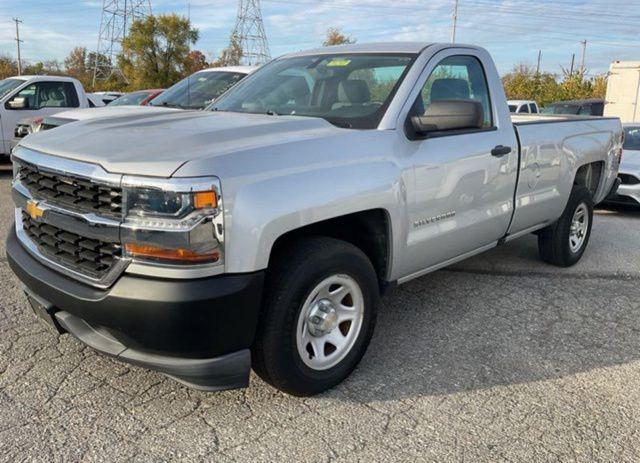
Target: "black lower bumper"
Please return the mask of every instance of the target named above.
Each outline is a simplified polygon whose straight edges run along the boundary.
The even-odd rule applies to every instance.
[[[10,266],[25,286],[25,291],[43,307],[58,328],[68,332],[90,346],[108,355],[164,373],[199,389],[216,390],[247,386],[250,368],[249,350],[255,335],[264,277],[263,272],[222,276],[191,280],[171,280],[123,275],[112,287],[106,290],[96,289],[70,279],[41,264],[23,248],[12,229],[7,240],[7,255]]]

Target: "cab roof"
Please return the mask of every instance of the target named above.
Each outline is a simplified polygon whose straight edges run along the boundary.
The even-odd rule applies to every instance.
[[[349,53],[405,53],[416,54],[420,53],[425,49],[435,44],[432,43],[415,42],[380,42],[374,43],[350,44],[331,46],[296,52],[285,55],[286,57],[315,55],[322,54]]]

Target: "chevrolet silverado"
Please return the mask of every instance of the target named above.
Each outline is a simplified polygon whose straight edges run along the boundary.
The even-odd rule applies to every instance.
[[[347,45],[290,54],[272,61],[235,86],[205,111],[186,111],[80,121],[26,138],[13,152],[15,224],[7,239],[8,262],[23,284],[31,309],[61,333],[69,333],[102,353],[164,373],[194,388],[216,390],[247,386],[251,367],[268,383],[291,394],[312,396],[345,380],[360,361],[372,337],[380,295],[398,285],[530,233],[537,233],[541,259],[555,266],[575,265],[586,250],[593,221],[593,207],[614,190],[622,149],[622,127],[618,119],[568,116],[511,116],[497,70],[488,52],[480,47],[454,44],[387,43]]]

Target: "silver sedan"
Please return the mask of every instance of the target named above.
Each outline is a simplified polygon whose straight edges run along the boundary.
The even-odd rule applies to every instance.
[[[621,203],[640,206],[640,124],[625,124],[624,127],[625,134],[624,151],[621,164],[619,170],[619,176],[621,183],[615,196],[611,198],[611,202]]]

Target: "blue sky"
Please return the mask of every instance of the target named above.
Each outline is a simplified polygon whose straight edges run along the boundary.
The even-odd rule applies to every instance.
[[[596,0],[459,0],[458,42],[478,44],[487,47],[492,53],[501,72],[506,72],[516,63],[536,64],[538,50],[542,50],[542,69],[559,74],[562,66],[569,67],[572,53],[576,53],[576,63],[580,60],[581,40],[587,39],[586,67],[592,74],[605,72],[612,60],[640,60],[640,0],[611,1]],[[327,27],[337,26],[360,42],[409,40],[428,41],[450,41],[453,0],[262,0],[262,8],[272,56],[320,45]],[[75,45],[96,49],[102,0],[0,0],[0,54],[15,55],[14,24],[10,19],[18,15],[22,20],[23,58],[29,61],[52,59],[62,60]],[[152,0],[154,13],[174,12],[187,15],[189,2],[192,21],[202,34],[196,47],[213,58],[226,44],[236,16],[237,0]]]

